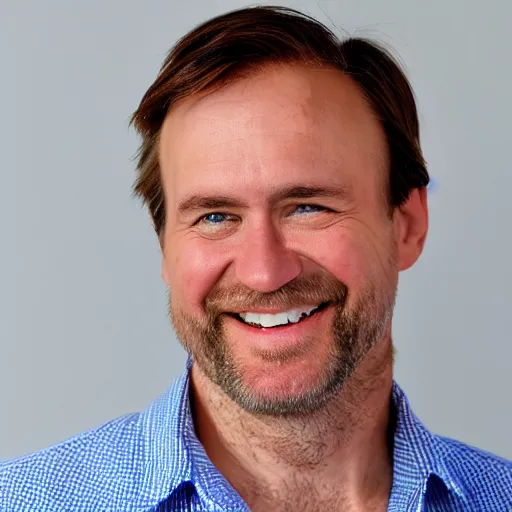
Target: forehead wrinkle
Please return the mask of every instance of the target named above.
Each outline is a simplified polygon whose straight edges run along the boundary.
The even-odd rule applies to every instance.
[[[278,122],[282,126],[276,126],[275,118],[271,123],[261,123],[265,116],[259,116],[259,120],[251,117],[242,123],[237,119],[222,119],[222,126],[219,122],[211,126],[207,124],[213,117],[200,115],[199,119],[208,119],[207,123],[189,119],[189,127],[177,130],[178,126],[167,131],[166,136],[168,143],[164,151],[180,167],[220,163],[228,161],[240,163],[249,159],[254,161],[265,162],[269,160],[279,161],[288,158],[291,153],[300,151],[302,159],[307,158],[311,151],[319,147],[317,134],[296,123],[286,126]],[[196,147],[191,149],[191,143]],[[322,156],[316,154],[316,159]],[[182,151],[187,148],[191,150]]]
[[[267,171],[283,163],[287,166],[304,167],[304,163],[310,166],[326,165],[328,161],[333,159],[330,151],[319,151],[318,136],[308,133],[297,133],[291,130],[281,130],[273,128],[259,133],[250,133],[245,136],[227,139],[206,137],[203,144],[195,139],[195,145],[204,147],[205,151],[199,150],[180,152],[178,168],[193,170],[228,171],[232,169],[236,172],[250,169],[254,171],[261,167],[265,167]],[[186,147],[186,143],[181,148]]]

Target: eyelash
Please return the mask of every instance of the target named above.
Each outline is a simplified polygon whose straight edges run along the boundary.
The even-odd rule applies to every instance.
[[[201,223],[213,225],[217,224],[221,224],[222,222],[213,223],[209,223],[207,222],[207,218],[215,215],[222,216],[226,219],[223,220],[232,220],[235,216],[233,215],[221,212],[212,212],[205,215],[204,215],[197,220],[195,224],[201,224]]]
[[[328,209],[327,208],[320,205],[312,204],[300,204],[295,208],[297,209],[301,207],[307,207],[311,208],[315,210],[314,212],[308,211],[310,212],[303,212],[306,214],[316,213],[320,211],[323,212],[328,211]]]
[[[208,223],[207,218],[215,215],[222,216],[226,219],[223,220],[232,220],[236,217],[233,215],[221,212],[211,212],[204,215],[197,220],[195,224],[208,224],[212,226],[217,224],[221,224],[224,222]],[[311,204],[306,203],[297,205],[295,211],[300,208],[312,208],[314,211],[303,212],[303,214],[311,214],[330,211],[329,209],[321,205]]]

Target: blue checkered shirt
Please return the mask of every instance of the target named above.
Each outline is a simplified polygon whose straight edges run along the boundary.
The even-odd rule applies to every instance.
[[[168,391],[141,413],[129,414],[42,451],[13,460],[0,463],[0,503],[2,512],[120,512],[249,511],[247,505],[213,465],[195,435],[188,397],[190,360],[186,372],[174,382]],[[512,463],[503,459],[453,440],[435,435],[428,431],[411,410],[406,396],[394,382],[392,399],[397,419],[394,441],[393,482],[387,511],[442,512],[512,512]]]

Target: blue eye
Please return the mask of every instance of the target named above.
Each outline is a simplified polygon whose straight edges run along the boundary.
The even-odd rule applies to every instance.
[[[227,215],[220,213],[216,212],[205,215],[202,219],[203,221],[209,224],[219,224],[226,220]]]
[[[298,205],[296,209],[294,210],[293,215],[302,214],[309,214],[318,213],[326,210],[325,209],[325,208],[318,205],[305,204],[303,205]]]

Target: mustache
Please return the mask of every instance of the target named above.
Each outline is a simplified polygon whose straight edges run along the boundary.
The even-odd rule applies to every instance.
[[[326,303],[344,304],[348,295],[348,288],[344,283],[330,275],[324,273],[298,277],[275,291],[265,293],[259,292],[240,284],[227,288],[216,288],[205,298],[205,310],[212,315],[250,310],[260,308],[292,309],[297,306],[308,304],[312,305]]]

